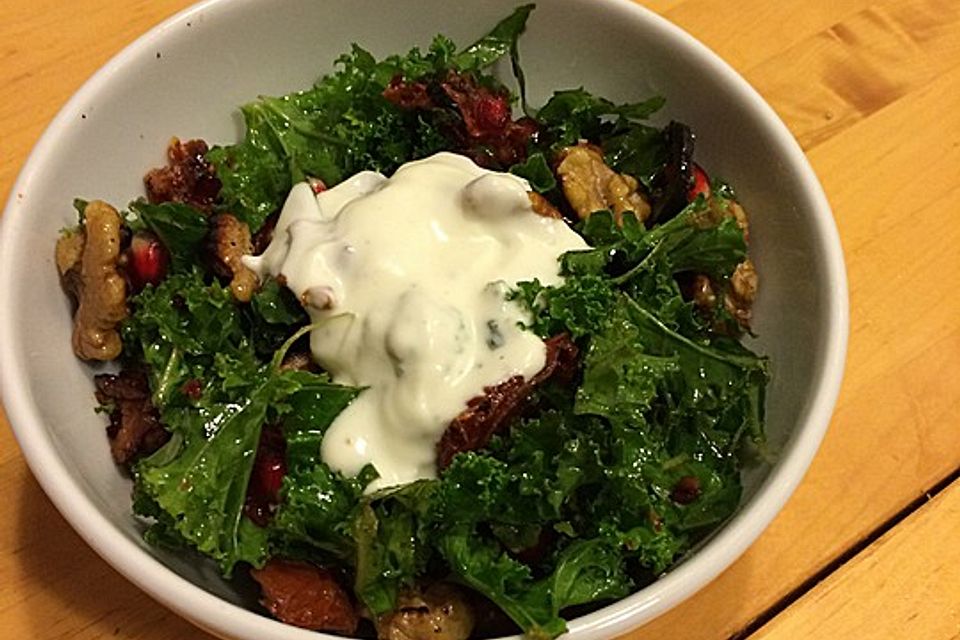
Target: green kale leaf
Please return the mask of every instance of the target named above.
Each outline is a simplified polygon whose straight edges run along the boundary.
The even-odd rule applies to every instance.
[[[171,272],[189,272],[193,265],[199,261],[199,251],[208,232],[208,220],[204,213],[189,205],[173,202],[153,204],[141,199],[130,203],[126,222],[133,231],[145,228],[155,233],[171,255]]]
[[[502,20],[487,34],[454,56],[451,61],[453,67],[461,71],[478,71],[492,64],[505,55],[516,49],[518,39],[525,29],[527,20],[535,5],[527,4],[517,8],[507,17]]]
[[[300,382],[300,388],[284,399],[288,410],[282,423],[286,444],[287,473],[282,488],[282,503],[271,525],[273,538],[279,546],[306,545],[333,555],[341,560],[351,561],[356,550],[349,524],[369,476],[365,474],[350,479],[332,470],[318,458],[323,435],[335,418],[359,393],[359,389],[330,383],[325,377],[302,372],[289,372]]]
[[[174,438],[160,451],[139,463],[136,473],[139,487],[174,519],[176,531],[201,552],[216,560],[225,574],[229,575],[237,562],[245,561],[258,567],[267,557],[267,532],[246,520],[243,514],[243,506],[260,430],[266,419],[272,389],[265,385],[244,404],[216,407],[201,430],[184,434],[182,438]]]
[[[608,163],[617,170],[633,175],[645,184],[649,184],[665,156],[665,150],[660,130],[643,122],[662,108],[665,100],[659,95],[637,103],[616,104],[579,88],[570,90],[557,91],[537,113],[537,118],[543,127],[543,138],[554,152],[564,147],[573,146],[583,139],[603,147]]]
[[[425,480],[382,492],[362,501],[354,517],[351,530],[356,542],[355,574],[354,591],[374,615],[393,610],[400,588],[414,586],[418,576],[422,574],[431,555],[431,521],[428,515],[437,482]]]
[[[566,631],[566,623],[560,616],[563,609],[575,605],[618,598],[628,594],[633,583],[625,573],[623,556],[614,545],[600,539],[574,541],[559,552],[555,568],[547,577],[535,580],[529,567],[511,557],[494,542],[479,535],[477,531],[460,525],[447,531],[440,540],[442,553],[457,577],[493,601],[523,629],[526,637],[533,639],[553,638]]]
[[[542,194],[547,193],[556,188],[556,180],[543,153],[541,152],[535,152],[528,157],[524,162],[515,164],[510,168],[510,172],[527,180],[535,191]]]
[[[452,41],[438,35],[425,55],[415,48],[403,56],[391,56],[379,62],[358,45],[337,60],[337,71],[320,79],[312,89],[279,97],[264,97],[241,108],[247,132],[239,144],[214,147],[207,156],[222,184],[222,206],[235,214],[255,232],[269,215],[280,208],[293,183],[309,177],[319,178],[330,186],[361,170],[374,170],[390,174],[401,164],[449,148],[450,144],[438,128],[418,113],[400,110],[383,97],[383,91],[394,77],[417,78],[449,69],[478,72],[515,48],[517,38],[522,31],[533,5],[522,6],[474,44],[457,54]]]

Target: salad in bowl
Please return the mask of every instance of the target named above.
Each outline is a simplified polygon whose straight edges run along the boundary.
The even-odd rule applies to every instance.
[[[518,43],[533,5],[521,6],[467,48],[438,35],[428,47],[378,60],[357,44],[337,60],[337,70],[301,92],[259,99],[242,107],[246,133],[236,145],[212,145],[201,139],[169,141],[167,164],[145,173],[145,195],[120,210],[105,201],[77,199],[78,225],[63,231],[55,249],[58,274],[75,304],[72,346],[79,359],[115,364],[95,377],[97,408],[105,415],[111,455],[133,478],[132,511],[146,523],[149,544],[207,557],[227,577],[249,572],[267,612],[292,625],[347,635],[455,640],[517,631],[545,639],[565,632],[566,619],[623,597],[658,578],[734,513],[742,496],[741,471],[763,443],[767,361],[744,346],[759,278],[749,255],[749,222],[735,191],[696,163],[694,131],[679,121],[655,124],[663,98],[618,104],[579,88],[557,90],[542,106],[528,105]],[[514,90],[492,71],[506,61],[513,68]]]

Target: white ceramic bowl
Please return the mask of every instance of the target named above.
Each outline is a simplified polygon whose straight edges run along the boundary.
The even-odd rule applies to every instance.
[[[228,638],[266,640],[317,639],[317,634],[281,624],[251,610],[249,598],[220,580],[215,570],[151,549],[140,540],[142,527],[129,513],[129,485],[110,460],[102,416],[93,414],[91,371],[71,355],[69,304],[59,287],[52,258],[58,229],[73,224],[72,197],[100,198],[122,205],[141,193],[144,170],[161,164],[168,137],[202,137],[211,142],[231,142],[241,134],[236,107],[260,94],[280,94],[304,87],[330,68],[334,57],[357,41],[379,56],[426,44],[439,31],[466,45],[518,4],[512,0],[454,3],[443,0],[209,0],[175,16],[139,39],[100,70],[69,102],[50,125],[22,171],[3,216],[0,243],[0,386],[8,415],[33,473],[64,516],[103,558],[157,600],[212,633]],[[800,148],[769,106],[734,71],[702,45],[671,24],[626,0],[541,0],[520,45],[532,104],[541,104],[553,89],[581,86],[615,100],[635,100],[657,92],[667,97],[666,117],[684,120],[698,133],[698,162],[735,185],[751,217],[751,244],[763,283],[756,311],[757,348],[771,357],[773,379],[768,391],[767,421],[772,449],[781,452],[775,464],[747,472],[745,501],[737,514],[699,550],[657,582],[619,602],[570,622],[570,636],[582,640],[613,636],[650,620],[701,588],[743,552],[775,516],[802,477],[824,434],[840,383],[848,328],[846,285],[842,255],[828,203]]]

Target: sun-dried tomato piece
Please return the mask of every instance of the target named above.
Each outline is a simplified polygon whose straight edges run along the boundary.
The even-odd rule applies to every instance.
[[[213,167],[205,158],[208,148],[206,142],[200,139],[189,140],[182,143],[178,138],[172,138],[167,149],[168,165],[150,171],[143,177],[149,201],[154,203],[171,202],[185,203],[207,212],[212,211],[222,185],[216,175]]]
[[[504,91],[496,91],[478,84],[472,75],[450,72],[441,84],[443,90],[456,106],[462,117],[467,140],[463,150],[477,163],[488,168],[505,168],[526,159],[528,143],[538,130],[537,122],[529,118],[522,118],[515,122],[511,118],[509,95]]]
[[[528,381],[517,375],[496,385],[484,388],[484,394],[468,401],[466,409],[452,421],[437,444],[437,462],[440,469],[446,468],[457,453],[479,449],[487,445],[493,435],[505,427],[522,412],[534,390],[548,380],[555,379],[568,383],[576,373],[578,364],[578,349],[567,334],[560,334],[546,340],[546,365]]]
[[[428,119],[432,119],[453,150],[469,157],[480,166],[502,170],[526,159],[529,142],[539,132],[539,126],[533,118],[524,117],[513,121],[509,94],[505,91],[481,85],[473,75],[450,71],[445,76],[424,78],[411,81],[398,76],[393,78],[382,95],[401,110],[426,112]]]
[[[101,374],[94,377],[97,401],[102,405],[113,407],[107,432],[112,456],[117,464],[127,464],[142,456],[152,453],[166,443],[170,436],[160,422],[159,415],[152,403],[149,387],[145,374],[140,371],[124,370],[117,374]]]
[[[263,569],[253,569],[250,574],[261,586],[261,602],[275,618],[288,624],[317,631],[329,631],[346,634],[354,633],[358,624],[358,616],[348,595],[332,571],[310,564],[275,558],[267,562]]]
[[[429,92],[428,85],[424,82],[406,82],[401,75],[396,75],[391,81],[383,92],[383,97],[403,110],[422,109],[429,109],[435,106]]]

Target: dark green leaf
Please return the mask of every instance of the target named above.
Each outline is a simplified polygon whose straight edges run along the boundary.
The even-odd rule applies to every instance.
[[[442,536],[440,543],[441,552],[456,576],[465,583],[478,591],[494,602],[522,628],[527,638],[542,640],[555,637],[566,631],[566,623],[556,614],[546,583],[535,585],[529,568],[503,552],[495,542],[484,538],[468,527],[463,526],[454,528]]]
[[[144,200],[137,200],[129,203],[129,210],[149,229],[158,237],[171,255],[171,272],[189,272],[198,261],[198,255],[208,231],[208,222],[205,214],[191,206],[182,203],[170,202],[151,204]]]
[[[624,570],[623,556],[615,545],[601,539],[574,541],[560,552],[556,567],[550,579],[553,608],[557,614],[566,607],[588,603],[619,598],[628,594],[632,585]]]
[[[250,301],[254,310],[267,324],[280,325],[290,328],[307,324],[309,318],[294,294],[287,287],[281,287],[274,278],[266,278]]]
[[[530,155],[526,161],[514,165],[510,168],[510,172],[527,180],[536,192],[543,194],[553,190],[556,186],[556,180],[543,154],[539,152]]]
[[[429,481],[421,481],[377,495],[361,503],[353,522],[352,532],[357,542],[357,552],[355,568],[355,592],[373,614],[383,614],[393,609],[399,590],[404,587],[411,587],[424,568],[427,560],[426,544],[430,542],[426,534],[425,519],[436,483]]]
[[[509,16],[502,20],[486,35],[454,56],[451,61],[454,68],[463,71],[476,71],[484,68],[492,64],[515,48],[517,40],[524,30],[530,13],[534,8],[535,4],[527,4],[519,7]]]
[[[224,407],[204,425],[213,433],[190,433],[175,459],[165,465],[153,465],[150,457],[139,463],[137,471],[144,491],[168,514],[174,518],[176,531],[200,551],[216,560],[225,574],[230,574],[235,564],[242,561],[257,565],[265,561],[267,536],[265,530],[246,525],[242,510],[253,460],[253,456],[266,415],[266,403],[263,397],[256,397],[239,407]]]
[[[90,201],[80,198],[74,198],[72,204],[77,214],[78,218],[78,223],[82,225],[85,219],[85,210]]]

